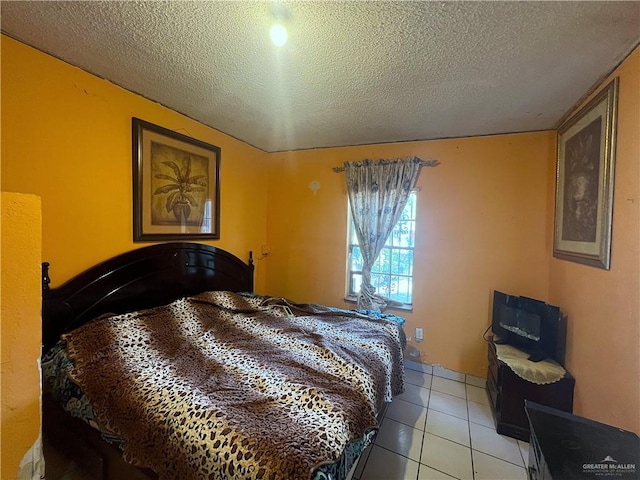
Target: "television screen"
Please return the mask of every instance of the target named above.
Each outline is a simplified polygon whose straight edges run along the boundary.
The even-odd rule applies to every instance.
[[[500,305],[500,315],[499,322],[500,326],[509,331],[516,334],[531,340],[540,341],[540,333],[541,319],[539,315],[516,308],[510,307],[506,305]]]
[[[546,358],[550,358],[564,364],[565,320],[558,307],[550,305],[542,301],[526,297],[516,296],[494,291],[492,322],[492,329],[495,336],[493,340],[497,343],[506,343],[530,354],[530,360],[537,361]]]

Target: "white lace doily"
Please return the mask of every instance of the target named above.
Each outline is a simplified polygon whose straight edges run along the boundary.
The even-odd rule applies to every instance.
[[[555,383],[564,377],[566,370],[556,362],[549,359],[538,362],[533,362],[528,359],[528,354],[509,345],[503,344],[495,344],[497,356],[497,358],[506,364],[517,375],[527,381],[540,385]]]

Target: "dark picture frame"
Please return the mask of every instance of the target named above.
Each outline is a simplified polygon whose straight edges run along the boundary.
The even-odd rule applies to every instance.
[[[219,177],[221,148],[134,117],[132,121],[133,156],[133,241],[173,241],[179,239],[220,239],[220,194]]]
[[[553,257],[609,270],[611,265],[611,245],[617,113],[618,81],[617,76],[587,104],[562,124],[558,130],[555,219]]]

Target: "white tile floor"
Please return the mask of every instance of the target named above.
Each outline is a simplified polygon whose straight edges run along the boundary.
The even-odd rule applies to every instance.
[[[363,455],[354,476],[356,480],[420,480],[443,479],[477,480],[527,480],[526,469],[528,461],[528,444],[496,433],[483,379],[446,370],[440,367],[428,367],[417,364],[413,367],[423,371],[406,368],[406,391],[401,395],[397,396],[389,406],[374,444]]]

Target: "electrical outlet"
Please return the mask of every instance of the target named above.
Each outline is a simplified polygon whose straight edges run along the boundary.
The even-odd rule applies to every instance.
[[[423,330],[422,328],[416,327],[415,330],[415,340],[418,341],[423,341],[424,337],[423,336]]]

